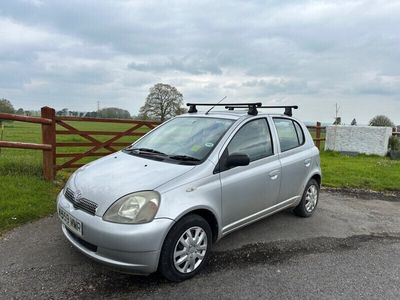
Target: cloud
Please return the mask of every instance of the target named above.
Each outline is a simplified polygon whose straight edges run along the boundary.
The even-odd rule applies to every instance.
[[[19,106],[37,108],[44,104],[61,108],[67,106],[76,109],[95,109],[98,100],[105,106],[118,105],[136,113],[143,102],[150,87],[157,82],[173,83],[184,95],[185,99],[203,101],[217,100],[226,95],[229,101],[264,99],[272,103],[295,103],[304,108],[297,112],[301,118],[331,120],[330,108],[338,101],[348,112],[368,101],[369,108],[375,100],[379,107],[390,106],[386,111],[399,124],[400,96],[399,84],[400,68],[400,37],[398,33],[400,22],[400,2],[378,0],[300,1],[144,1],[100,1],[96,0],[78,1],[21,0],[4,2],[0,10],[0,35],[2,39],[0,50],[0,97],[9,98]],[[359,123],[368,121],[376,110],[360,111]]]

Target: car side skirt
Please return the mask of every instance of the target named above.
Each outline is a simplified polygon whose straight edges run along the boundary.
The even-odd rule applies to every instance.
[[[222,228],[222,236],[224,236],[236,230],[266,217],[275,213],[279,211],[287,208],[291,206],[298,201],[301,197],[300,196],[296,196],[277,204],[258,212],[244,218],[236,221]]]

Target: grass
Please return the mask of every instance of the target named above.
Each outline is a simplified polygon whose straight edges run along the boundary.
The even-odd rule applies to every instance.
[[[50,183],[43,180],[42,175],[42,152],[38,150],[32,150],[12,149],[2,148],[0,155],[0,234],[5,231],[27,222],[50,214],[55,212],[55,201],[57,194],[62,187],[63,183],[73,170],[64,170],[58,173],[56,183]],[[5,124],[3,140],[24,142],[41,143],[41,129],[40,125],[20,122],[9,122]],[[71,125],[81,130],[122,131],[132,127],[128,124],[95,123],[81,122],[67,122]],[[80,136],[72,135],[61,135],[57,137],[57,142],[89,142]],[[66,147],[58,149],[58,152],[73,153],[78,153],[89,149],[89,147]],[[133,142],[137,137],[122,137],[118,142]],[[97,140],[104,141],[113,136],[96,136]],[[94,157],[81,159],[78,163],[86,163],[94,159]],[[62,158],[57,160],[58,165],[66,159]],[[56,128],[60,131],[64,128]],[[144,127],[143,131],[147,131]]]
[[[354,188],[381,191],[400,191],[400,161],[392,160],[386,157],[381,157],[373,155],[364,155],[350,156],[341,154],[336,152],[326,151],[321,151],[321,163],[323,174],[323,185],[327,187],[344,188]]]
[[[69,175],[71,171],[63,171],[58,173],[56,183],[50,183],[42,180],[42,151],[13,149],[1,149],[0,160],[0,233],[27,222],[50,214],[55,211],[55,199],[65,180]],[[400,161],[392,161],[386,158],[362,155],[356,156],[347,156],[332,152],[325,152],[321,151],[321,161],[323,172],[323,184],[328,187],[369,189],[381,191],[388,190],[400,190]],[[41,143],[41,130],[40,125],[17,122],[6,123],[3,140]],[[83,130],[121,131],[130,128],[128,124],[69,122],[73,126]],[[58,141],[67,142],[86,141],[82,137],[71,135],[58,136]],[[68,147],[59,149],[58,152],[64,152],[73,153],[85,151],[88,147]],[[125,142],[133,142],[136,137],[125,137],[118,141]],[[95,136],[103,142],[111,136]],[[95,158],[86,158],[79,162],[85,163]],[[60,159],[58,163],[65,161]]]

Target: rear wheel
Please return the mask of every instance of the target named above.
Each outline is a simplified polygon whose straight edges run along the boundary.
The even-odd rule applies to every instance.
[[[184,217],[173,226],[166,238],[163,245],[160,256],[159,271],[163,276],[172,281],[181,281],[195,276],[203,267],[208,255],[212,240],[211,228],[205,219],[195,214],[191,214]]]
[[[318,203],[319,199],[319,193],[320,187],[318,183],[315,179],[311,179],[306,186],[305,190],[302,197],[301,201],[298,206],[294,209],[294,213],[299,216],[304,217],[310,217],[314,212]]]

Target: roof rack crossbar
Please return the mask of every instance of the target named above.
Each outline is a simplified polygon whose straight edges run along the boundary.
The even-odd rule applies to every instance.
[[[261,107],[263,103],[259,102],[255,102],[251,103],[234,103],[230,104],[214,103],[187,103],[187,106],[189,106],[189,110],[188,113],[194,113],[198,112],[196,106],[225,106],[226,109],[232,110],[235,108],[248,108],[248,114],[251,115],[256,115],[258,114],[257,107]]]
[[[268,106],[263,105],[259,106],[256,107],[260,108],[283,108],[285,109],[284,114],[291,117],[293,115],[292,110],[293,109],[298,109],[298,106],[296,105],[291,105],[273,106]],[[226,105],[226,108],[230,110],[232,110],[235,108],[245,108],[245,106],[241,105],[235,106],[237,105]]]

